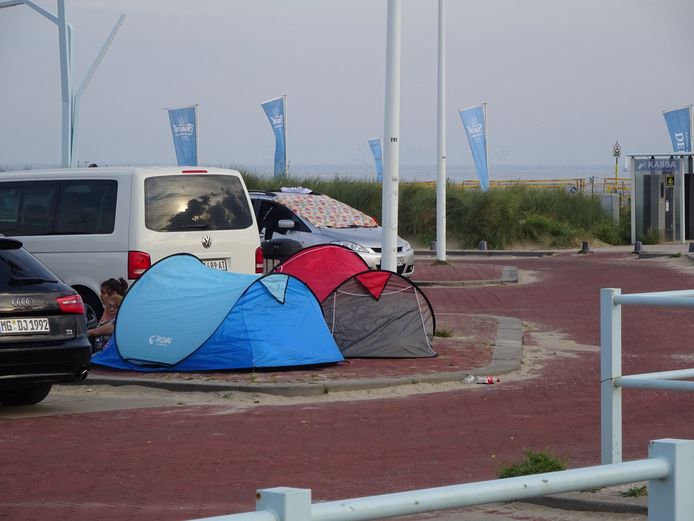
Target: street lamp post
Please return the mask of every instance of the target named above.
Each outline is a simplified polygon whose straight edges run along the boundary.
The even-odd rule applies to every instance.
[[[58,26],[62,109],[61,167],[66,168],[74,166],[74,157],[80,101],[81,96],[86,88],[124,19],[125,15],[121,15],[120,17],[93,63],[77,92],[73,92],[72,71],[72,27],[67,21],[65,5],[65,0],[57,0],[58,14],[57,16],[36,4],[31,0],[0,0],[0,9],[22,5],[28,6]]]
[[[621,146],[618,141],[613,145],[613,155],[615,158],[615,191],[618,187],[619,175],[619,158],[621,154]]]

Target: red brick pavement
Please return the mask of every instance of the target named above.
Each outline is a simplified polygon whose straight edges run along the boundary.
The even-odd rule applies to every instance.
[[[30,519],[177,520],[253,509],[255,488],[284,485],[312,488],[315,500],[350,497],[493,478],[500,465],[521,457],[525,449],[548,449],[567,458],[572,467],[599,463],[599,357],[597,351],[580,351],[571,358],[549,355],[540,375],[534,379],[442,393],[377,400],[265,407],[234,413],[219,407],[187,407],[150,409],[1,421],[0,439],[3,449],[3,476],[0,491],[0,520]],[[626,254],[565,255],[547,258],[470,260],[460,264],[501,266],[512,265],[535,273],[536,283],[517,285],[426,289],[437,313],[456,312],[513,316],[531,324],[534,331],[557,332],[578,343],[599,345],[599,287],[622,287],[624,293],[694,287],[694,275],[671,269],[663,259],[637,260]],[[626,308],[624,315],[625,372],[686,367],[680,356],[691,356],[688,311],[653,308]],[[663,437],[694,438],[694,394],[630,390],[624,392],[625,459],[645,456],[647,440]],[[527,341],[534,342],[537,334],[531,330]]]

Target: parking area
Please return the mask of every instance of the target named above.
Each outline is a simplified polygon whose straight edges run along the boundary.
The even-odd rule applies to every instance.
[[[625,251],[583,255],[567,252],[547,257],[462,258],[449,267],[418,263],[416,273],[446,280],[465,277],[465,273],[495,274],[510,264],[519,270],[519,283],[425,287],[437,316],[512,317],[522,322],[523,362],[521,369],[503,376],[496,385],[467,385],[460,383],[418,384],[297,398],[221,391],[202,397],[147,388],[133,389],[90,389],[89,379],[77,390],[64,388],[27,416],[0,409],[0,442],[4,448],[3,485],[0,497],[1,519],[102,519],[180,520],[254,509],[255,489],[282,485],[312,488],[314,500],[337,499],[495,478],[500,467],[523,456],[525,450],[548,450],[566,459],[570,467],[599,464],[599,288],[620,286],[624,293],[691,288],[694,284],[694,267],[686,257],[640,259]],[[688,310],[642,308],[624,310],[624,374],[692,366]],[[649,440],[663,437],[692,438],[694,397],[691,393],[627,390],[624,394],[624,459],[644,458]],[[379,360],[371,364],[347,364],[344,372],[333,366],[330,378],[369,379],[417,374],[428,360]],[[472,352],[467,369],[487,363],[479,344],[493,344],[497,338],[490,328],[449,319],[463,353]],[[311,373],[276,372],[281,384],[311,378]],[[74,406],[74,400],[92,403],[99,392],[110,407]],[[528,519],[523,512],[506,512],[508,519]],[[262,373],[254,381],[272,382],[272,373]],[[253,382],[253,373],[227,375]],[[177,375],[183,379],[196,379],[195,375]],[[213,375],[223,381],[227,374]]]

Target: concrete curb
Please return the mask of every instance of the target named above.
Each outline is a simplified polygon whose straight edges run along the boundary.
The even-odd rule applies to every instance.
[[[513,266],[504,266],[502,272],[501,279],[478,280],[456,281],[458,280],[448,281],[424,280],[413,280],[418,285],[424,287],[457,287],[474,286],[491,285],[513,283],[517,283],[519,279],[518,274],[518,269]]]
[[[446,250],[446,256],[506,256],[529,257],[535,257],[552,256],[556,254],[556,251],[544,250]],[[415,250],[415,256],[436,257],[436,251],[432,250]]]
[[[538,505],[563,510],[593,512],[618,513],[648,514],[647,497],[614,497],[607,499],[599,499],[587,497],[591,492],[573,492],[575,493],[558,494],[528,499],[519,502]]]
[[[446,372],[387,378],[371,378],[344,380],[334,380],[315,383],[243,384],[219,381],[210,381],[175,379],[166,379],[96,375],[90,375],[85,384],[122,386],[129,385],[151,387],[179,392],[219,392],[230,391],[268,394],[289,397],[311,397],[336,392],[376,389],[423,383],[438,383],[461,382],[468,375],[480,376],[505,374],[520,368],[522,352],[522,325],[520,320],[511,317],[493,316],[497,321],[496,339],[491,361],[487,366],[466,372]]]

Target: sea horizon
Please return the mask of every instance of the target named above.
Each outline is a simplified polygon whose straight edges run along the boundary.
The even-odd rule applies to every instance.
[[[489,169],[489,180],[513,180],[588,179],[592,177],[599,179],[615,177],[614,164],[515,164],[509,163],[497,164],[491,163]],[[325,164],[295,163],[289,162],[288,174],[293,177],[312,177],[323,178],[338,177],[359,180],[375,179],[376,175],[373,164]],[[435,181],[437,177],[437,165],[427,164],[400,163],[399,177],[401,181]],[[446,178],[452,182],[473,181],[478,180],[474,164],[448,164],[446,170]],[[258,176],[268,177],[273,175],[272,166],[249,163],[206,163],[198,166],[204,166],[241,169]],[[54,164],[0,164],[0,171],[51,169],[61,167]],[[103,163],[98,166],[176,166],[157,164],[111,164]],[[619,177],[629,178],[629,171],[620,165]],[[88,166],[89,162],[80,161],[79,167]]]

